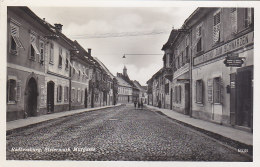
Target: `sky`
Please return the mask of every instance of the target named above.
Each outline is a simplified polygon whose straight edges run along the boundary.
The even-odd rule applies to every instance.
[[[52,24],[59,23],[63,25],[62,32],[72,40],[77,40],[86,51],[89,47],[92,49],[91,53],[93,57],[97,57],[115,76],[117,72],[122,73],[124,65],[126,66],[128,74],[131,80],[138,80],[142,85],[146,85],[146,81],[150,79],[159,69],[163,67],[163,63],[162,58],[164,53],[161,49],[168,39],[172,28],[180,28],[184,22],[197,7],[184,8],[178,7],[125,7],[28,7],[41,18],[45,18],[46,21]],[[125,55],[126,58],[121,58]]]

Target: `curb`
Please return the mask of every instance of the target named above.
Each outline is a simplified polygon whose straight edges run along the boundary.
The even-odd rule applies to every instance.
[[[21,131],[25,128],[29,128],[34,126],[37,125],[38,125],[49,122],[50,121],[55,120],[61,118],[63,118],[76,115],[88,112],[93,112],[98,110],[112,108],[122,106],[122,104],[116,104],[118,105],[114,105],[105,107],[103,105],[103,108],[92,108],[92,110],[84,111],[76,113],[68,113],[68,115],[64,115],[59,117],[46,120],[40,121],[36,123],[31,124],[23,126],[8,130],[6,130],[6,136],[7,136],[15,132],[17,132]],[[74,110],[69,110],[72,111]]]
[[[189,128],[190,128],[202,133],[203,134],[212,138],[224,145],[228,147],[232,147],[234,150],[238,151],[238,149],[244,149],[244,148],[248,149],[248,152],[246,153],[240,153],[243,155],[249,157],[253,160],[253,147],[252,145],[248,145],[235,140],[229,138],[213,132],[197,127],[187,123],[181,121],[170,117],[165,114],[161,111],[158,110],[154,108],[152,108],[146,107],[148,108],[152,111],[157,113],[170,119],[176,122],[177,123]]]

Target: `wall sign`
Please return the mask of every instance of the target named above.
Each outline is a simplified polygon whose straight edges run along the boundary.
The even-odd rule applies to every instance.
[[[197,65],[205,62],[210,60],[221,56],[227,53],[235,50],[245,46],[254,42],[254,33],[252,32],[249,33],[244,35],[227,43],[212,50],[211,50],[204,54],[194,58],[194,65]]]

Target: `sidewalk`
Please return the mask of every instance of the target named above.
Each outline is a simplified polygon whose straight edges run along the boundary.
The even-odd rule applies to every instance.
[[[244,131],[218,124],[202,120],[190,117],[190,116],[182,114],[172,110],[168,109],[163,109],[156,107],[148,105],[146,105],[146,107],[157,110],[157,111],[161,111],[161,112],[169,117],[179,121],[185,124],[187,124],[209,132],[223,136],[232,140],[237,141],[244,144],[248,145],[253,146],[253,134],[249,132]]]
[[[93,108],[87,108],[75,110],[66,111],[57,113],[50,114],[38,116],[36,117],[29,117],[25,119],[21,119],[12,121],[6,123],[6,131],[9,131],[24,127],[35,124],[50,120],[66,116],[68,116],[72,115],[89,111],[93,111],[102,109],[107,108],[111,108],[116,106],[120,106],[122,104],[116,104],[118,105],[105,106]]]

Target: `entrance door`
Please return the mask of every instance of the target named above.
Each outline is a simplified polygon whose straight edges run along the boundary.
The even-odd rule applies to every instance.
[[[185,85],[185,114],[188,115],[189,115],[190,111],[190,85],[191,84],[187,83]]]
[[[237,124],[241,126],[251,127],[252,123],[252,119],[253,103],[253,86],[252,82],[253,76],[253,68],[246,67],[237,70],[237,112],[238,110],[237,117]]]
[[[85,90],[85,98],[84,103],[86,109],[88,105],[88,96],[87,87]]]
[[[53,81],[49,81],[47,84],[47,112],[50,113],[54,112],[54,85],[55,85]]]
[[[37,84],[36,80],[33,78],[31,78],[28,83],[27,88],[28,93],[27,100],[27,116],[29,117],[33,116],[36,116],[37,112]]]

